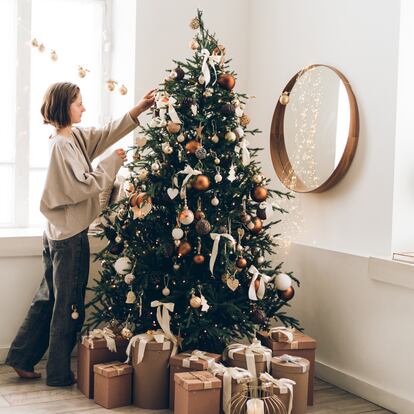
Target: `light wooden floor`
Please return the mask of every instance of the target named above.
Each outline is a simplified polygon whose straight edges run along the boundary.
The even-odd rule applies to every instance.
[[[43,378],[38,380],[25,380],[17,378],[13,370],[6,366],[0,364],[0,414],[18,414],[85,413],[97,414],[114,412],[119,413],[154,414],[170,414],[169,410],[157,411],[142,410],[132,406],[109,410],[104,409],[82,395],[75,386],[59,388],[50,387],[46,386],[44,378],[45,374],[44,369],[45,364],[43,360],[38,367],[42,374]],[[361,413],[384,414],[390,412],[367,401],[320,380],[316,380],[315,387],[315,405],[306,412],[314,414],[357,414]],[[76,363],[75,358],[72,362],[75,369]]]

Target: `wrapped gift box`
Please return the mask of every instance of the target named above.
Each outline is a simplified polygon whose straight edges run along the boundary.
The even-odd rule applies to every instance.
[[[292,414],[302,414],[306,413],[308,396],[309,369],[310,365],[309,361],[303,358],[292,356],[284,353],[281,357],[273,357],[271,363],[271,375],[275,378],[284,378],[289,379],[295,382],[293,386],[293,397]]]
[[[219,414],[220,410],[220,397],[221,381],[209,372],[205,371],[190,371],[192,372],[176,373],[174,377],[175,383],[175,403],[174,414]]]
[[[94,373],[93,368],[95,364],[117,360],[124,361],[126,358],[126,351],[129,341],[121,337],[114,338],[116,349],[116,351],[111,351],[108,347],[107,339],[103,338],[94,338],[91,336],[86,336],[78,346],[77,385],[80,391],[89,398],[93,398],[94,394]]]
[[[135,337],[131,338],[131,354],[133,370],[133,404],[141,408],[150,409],[164,409],[169,407],[169,362],[173,347],[172,342],[166,339],[163,334],[142,334]]]
[[[224,354],[225,359],[230,367],[237,367],[247,369],[255,377],[259,376],[262,373],[270,370],[270,360],[272,356],[272,351],[268,348],[261,345],[260,341],[254,339],[251,345],[233,344],[227,347]]]
[[[94,401],[98,404],[108,409],[119,407],[131,404],[132,374],[133,369],[130,365],[120,362],[109,362],[111,363],[97,364],[94,365]]]
[[[260,375],[260,381],[261,389],[265,390],[269,390],[269,395],[276,395],[285,408],[286,413],[291,413],[293,402],[293,395],[295,382],[293,380],[285,378],[276,379],[268,373],[264,373]]]
[[[292,329],[293,339],[291,342],[278,342],[276,339],[280,336],[280,332],[272,332],[272,328],[269,332],[257,332],[258,339],[266,346],[272,350],[272,356],[280,356],[286,353],[291,355],[306,358],[310,363],[308,396],[308,405],[313,405],[314,399],[314,383],[315,361],[315,356],[317,344],[316,340],[295,329]]]
[[[175,355],[170,358],[170,408],[174,409],[175,385],[174,377],[175,373],[194,371],[204,371],[208,369],[214,362],[219,362],[222,356],[218,354],[209,353],[197,350],[187,352]]]

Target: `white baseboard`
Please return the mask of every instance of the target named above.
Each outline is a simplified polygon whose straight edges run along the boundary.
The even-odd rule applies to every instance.
[[[373,385],[356,377],[320,362],[316,360],[316,376],[321,379],[327,382],[361,397],[380,406],[399,414],[410,414],[414,413],[414,401],[411,401]]]

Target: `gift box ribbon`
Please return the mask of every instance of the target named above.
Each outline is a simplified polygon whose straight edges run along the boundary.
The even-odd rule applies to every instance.
[[[296,382],[292,380],[284,378],[277,379],[273,378],[269,373],[263,373],[260,375],[260,379],[264,384],[266,386],[270,384],[273,385],[279,389],[281,394],[289,393],[289,404],[287,414],[291,414],[293,401],[293,386],[296,385]]]
[[[251,382],[255,379],[250,372],[242,368],[236,367],[226,367],[219,363],[214,362],[209,368],[209,370],[214,376],[219,375],[223,376],[223,410],[225,414],[231,414],[232,380],[233,378],[238,384]]]
[[[82,344],[86,345],[92,349],[94,349],[94,339],[105,339],[107,347],[112,353],[117,351],[115,339],[115,335],[111,329],[106,327],[102,329],[94,329],[88,333],[90,334],[82,337]]]
[[[246,362],[248,371],[252,374],[255,379],[257,377],[255,359],[255,354],[260,354],[266,362],[267,371],[271,370],[270,369],[270,361],[272,357],[272,351],[268,348],[262,346],[260,341],[255,338],[250,345],[236,344],[229,345],[226,349],[227,357],[234,360],[234,353],[238,352],[245,351]]]
[[[181,354],[184,355],[188,355],[188,357],[183,359],[182,362],[182,366],[186,368],[190,368],[191,366],[191,362],[193,361],[197,361],[200,359],[207,361],[208,365],[207,369],[215,362],[214,358],[210,357],[206,354],[206,352],[198,350],[194,350],[191,354],[187,353]]]
[[[277,340],[277,334],[279,334],[285,337],[287,343],[291,343],[293,346],[293,342],[295,342],[297,346],[297,341],[293,341],[294,337],[294,332],[295,331],[290,328],[284,327],[272,327],[274,328],[270,328],[269,333],[270,338],[274,340]]]
[[[274,357],[275,360],[282,363],[291,363],[300,366],[302,369],[302,371],[304,374],[307,370],[308,364],[306,360],[300,357],[296,357],[291,355],[285,354],[284,354],[279,357]]]

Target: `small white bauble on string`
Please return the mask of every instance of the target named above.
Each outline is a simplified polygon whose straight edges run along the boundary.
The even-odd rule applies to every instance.
[[[274,286],[275,284],[276,289],[284,291],[290,288],[292,284],[292,280],[290,276],[284,273],[281,273],[276,276]]]
[[[241,138],[244,136],[244,131],[242,127],[240,126],[236,127],[233,131],[235,133],[236,137],[240,139]]]
[[[221,182],[223,178],[221,174],[219,173],[217,173],[214,177],[214,179],[216,183],[220,183]]]
[[[173,266],[173,269],[177,271],[180,269],[180,264],[175,263]]]
[[[225,139],[229,142],[234,142],[236,139],[237,138],[235,133],[232,131],[228,131],[225,135]]]
[[[220,160],[219,158],[215,158],[214,161],[215,164],[218,165],[219,165],[221,161]]]
[[[259,174],[255,174],[252,178],[252,181],[256,184],[260,184],[263,180],[263,176]]]
[[[165,296],[169,296],[170,294],[170,289],[168,287],[164,287],[162,290],[162,294]]]
[[[135,277],[132,273],[128,273],[124,278],[124,282],[129,285],[132,284],[135,279]]]
[[[156,162],[154,162],[151,166],[151,170],[155,172],[158,171],[159,171],[160,167],[160,165]]]
[[[134,138],[134,145],[141,148],[145,146],[147,142],[147,137],[145,136],[136,136],[138,137]]]
[[[185,206],[183,210],[179,213],[179,220],[181,224],[187,225],[191,224],[194,220],[194,215],[192,211],[186,206]]]
[[[173,148],[168,144],[170,143],[163,143],[162,146],[162,150],[164,154],[168,155],[172,154],[173,150]]]
[[[115,238],[115,242],[118,243],[119,243],[123,240],[122,239],[118,234]]]
[[[123,275],[125,275],[131,271],[132,267],[132,263],[128,257],[119,257],[114,264],[114,267],[117,273]]]
[[[79,314],[75,305],[72,305],[72,310],[71,317],[72,319],[77,320],[79,318]]]
[[[138,174],[138,178],[142,181],[145,181],[147,179],[148,175],[148,171],[145,169],[141,169]]]
[[[259,264],[263,264],[265,260],[266,259],[262,256],[258,256],[260,257],[257,257],[256,262]]]
[[[217,143],[219,142],[219,138],[217,134],[215,134],[211,137],[211,141],[216,144]]]
[[[178,227],[177,227],[172,230],[172,237],[176,240],[180,240],[184,235],[184,233],[182,229]]]
[[[126,95],[128,91],[128,90],[125,85],[121,85],[119,89],[120,94],[122,95]]]
[[[176,140],[180,143],[184,142],[185,138],[186,137],[182,134],[179,134],[176,139],[178,139]]]
[[[215,195],[214,198],[211,199],[211,205],[214,206],[218,206],[219,204],[219,200]]]

